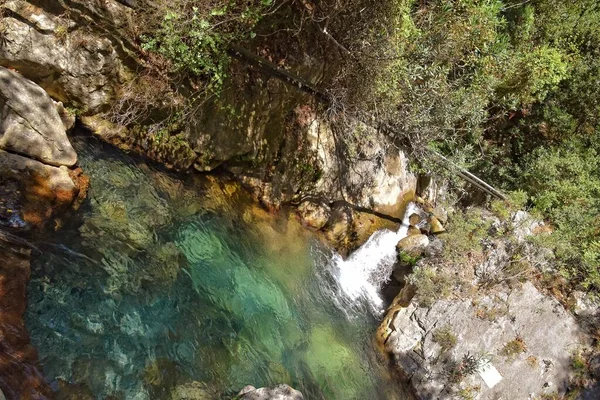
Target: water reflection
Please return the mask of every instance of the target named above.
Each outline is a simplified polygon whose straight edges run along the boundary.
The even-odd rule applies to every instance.
[[[308,399],[405,399],[402,388],[396,387],[385,377],[386,368],[379,363],[371,339],[375,323],[367,313],[349,319],[334,306],[323,269],[330,252],[285,213],[271,215],[253,205],[246,195],[234,184],[212,178],[184,181],[85,139],[74,140],[83,168],[91,177],[90,197],[81,219],[72,221],[46,247],[45,253],[33,260],[26,321],[47,377],[63,397],[135,399],[229,398],[245,385],[263,386],[286,382],[302,391]]]

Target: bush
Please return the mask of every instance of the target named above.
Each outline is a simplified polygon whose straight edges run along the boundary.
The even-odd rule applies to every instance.
[[[253,28],[262,17],[267,13],[273,4],[273,0],[258,0],[248,1],[236,0],[215,2],[207,0],[163,0],[158,2],[156,8],[145,14],[147,28],[154,29],[142,35],[143,49],[161,55],[170,62],[172,72],[187,74],[205,79],[211,91],[216,92],[220,90],[227,75],[229,60],[227,49],[231,42],[253,37]]]
[[[432,335],[433,335],[432,339],[441,346],[443,353],[448,351],[455,347],[457,343],[457,339],[455,334],[454,334],[449,326],[445,326],[435,330]]]

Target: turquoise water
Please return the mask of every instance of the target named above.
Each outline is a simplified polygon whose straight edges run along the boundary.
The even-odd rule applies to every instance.
[[[104,399],[210,399],[229,398],[246,385],[262,386],[285,382],[302,391],[307,399],[406,399],[404,390],[390,381],[385,363],[380,360],[372,339],[377,322],[366,311],[347,314],[335,306],[334,282],[326,267],[332,251],[298,225],[293,216],[283,212],[273,216],[255,206],[239,187],[222,179],[189,177],[184,180],[115,151],[83,135],[73,138],[83,168],[92,179],[88,200],[77,214],[69,218],[56,236],[44,239],[43,254],[33,260],[26,321],[34,345],[38,348],[44,373],[61,398]]]

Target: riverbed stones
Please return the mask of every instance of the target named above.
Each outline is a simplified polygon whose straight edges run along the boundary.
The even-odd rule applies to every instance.
[[[420,399],[452,398],[459,390],[478,388],[473,394],[479,399],[518,399],[537,398],[545,394],[564,393],[569,379],[571,353],[582,341],[581,333],[574,318],[554,299],[544,295],[528,282],[521,286],[491,295],[483,296],[476,301],[457,298],[437,301],[430,307],[420,307],[413,304],[398,311],[391,324],[391,332],[385,348],[392,353],[396,364],[406,375]],[[434,335],[442,327],[456,337],[456,344],[450,349],[443,349]],[[477,371],[469,375],[459,373],[466,360],[474,360]],[[493,305],[498,312],[486,313]],[[491,379],[493,375],[501,379]]]
[[[397,247],[398,251],[402,251],[412,257],[417,257],[421,256],[429,244],[429,239],[427,235],[421,234],[416,235],[411,235],[406,237],[402,239],[398,242]]]
[[[53,101],[43,89],[14,71],[0,67],[0,105],[1,111],[0,134],[0,148],[12,153],[20,154],[52,166],[73,166],[77,160],[77,156],[66,135],[65,127]]]
[[[282,384],[272,387],[257,389],[250,385],[243,388],[238,395],[238,400],[303,400],[304,398],[301,392],[298,391],[286,384]]]
[[[195,381],[180,385],[179,385],[174,388],[171,393],[171,400],[209,400],[217,398],[217,394],[206,385]]]
[[[51,392],[37,365],[37,353],[32,345],[23,320],[26,304],[26,290],[30,272],[30,266],[29,262],[30,250],[22,246],[4,241],[0,239],[0,386],[2,390],[0,398],[17,399],[33,399],[50,398]]]

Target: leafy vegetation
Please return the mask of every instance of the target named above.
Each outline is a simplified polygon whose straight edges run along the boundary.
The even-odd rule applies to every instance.
[[[441,346],[443,352],[446,352],[450,350],[455,347],[457,343],[457,339],[456,335],[452,331],[452,329],[448,326],[444,326],[437,329],[433,332],[433,341],[437,343]]]
[[[273,0],[254,0],[250,1],[234,0],[222,1],[200,0],[163,0],[157,2],[151,10],[144,14],[147,32],[141,35],[143,49],[159,55],[166,59],[172,72],[178,73],[197,78],[203,78],[211,91],[218,93],[227,75],[229,60],[227,53],[229,43],[253,37],[255,33],[251,30],[269,10],[273,5]]]
[[[421,161],[424,169],[434,169],[426,149],[433,148],[481,175],[487,181],[508,191],[518,191],[519,203],[546,220],[554,232],[543,237],[544,244],[555,251],[559,272],[575,286],[600,294],[600,104],[600,5],[592,0],[565,2],[554,0],[440,0],[422,1],[398,0],[383,2],[381,6],[387,9],[386,15],[363,30],[360,43],[351,38],[342,43],[362,62],[350,72],[344,70],[344,78],[350,81],[356,76],[360,81],[345,92],[338,92],[347,108],[364,120],[374,116],[395,141],[412,150],[412,155]],[[495,204],[495,212],[502,211],[502,204]],[[476,229],[468,228],[469,235],[477,235]],[[342,38],[344,32],[331,34]],[[468,253],[457,251],[457,256]]]
[[[507,342],[501,350],[501,354],[509,358],[514,358],[523,353],[527,352],[527,347],[523,339],[520,335],[517,335],[514,340]]]
[[[598,1],[522,0],[347,0],[342,7],[337,0],[310,1],[234,0],[160,0],[142,14],[144,25],[140,34],[142,47],[170,73],[194,80],[193,89],[202,81],[211,93],[218,93],[228,76],[229,60],[227,49],[233,43],[250,41],[261,26],[261,38],[305,35],[319,46],[330,46],[328,64],[321,86],[333,99],[328,112],[339,120],[357,120],[376,125],[421,163],[421,171],[439,170],[430,160],[429,149],[436,149],[460,166],[467,167],[503,190],[516,193],[511,202],[526,207],[545,220],[554,232],[539,239],[556,253],[559,273],[574,286],[598,294],[600,290],[600,8]],[[464,262],[478,253],[480,235],[488,229],[481,221],[468,219],[454,231],[466,232],[449,255]],[[350,129],[335,134],[341,148],[348,148],[347,157],[358,156],[367,133]],[[494,213],[505,219],[512,208],[500,201],[490,205]],[[432,273],[424,270],[419,275],[423,283],[433,283]]]

